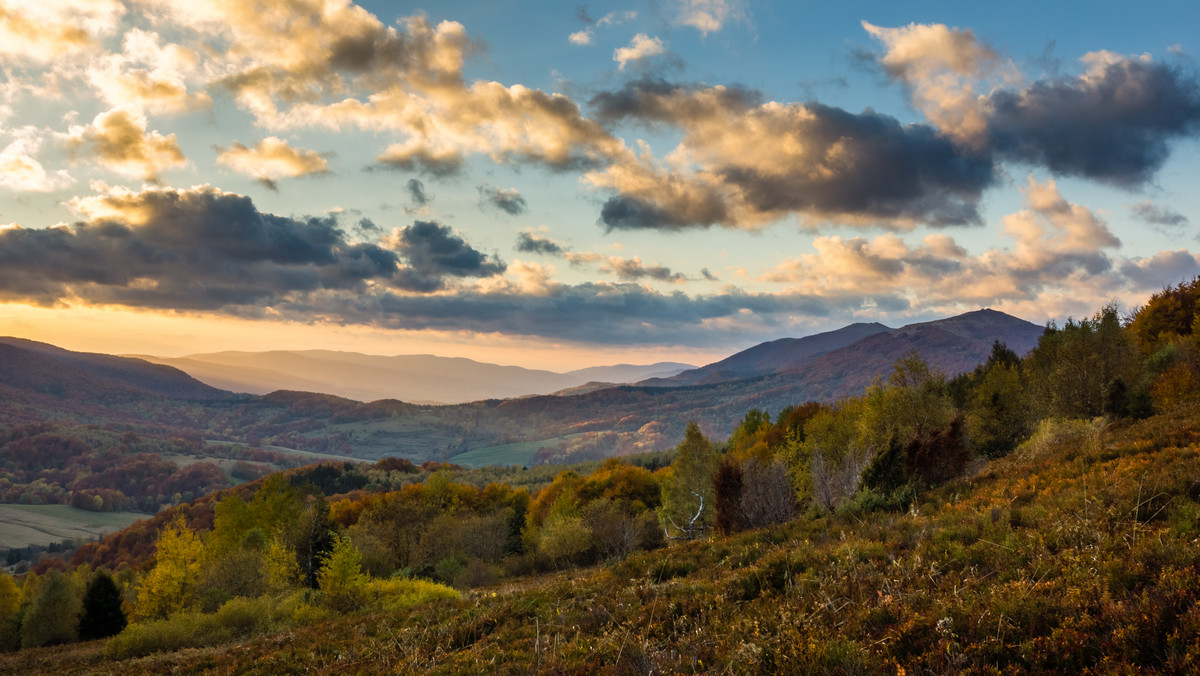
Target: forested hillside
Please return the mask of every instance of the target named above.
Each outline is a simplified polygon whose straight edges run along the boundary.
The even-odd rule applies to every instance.
[[[37,378],[27,374],[0,386],[0,425],[50,421],[63,425],[104,424],[150,436],[247,444],[273,451],[293,450],[369,460],[400,456],[415,462],[448,461],[463,465],[569,463],[669,449],[683,439],[687,423],[694,420],[707,435],[724,438],[734,430],[747,410],[756,408],[777,416],[785,407],[808,400],[828,401],[859,394],[878,377],[886,378],[894,361],[913,350],[934,367],[955,375],[986,359],[995,339],[1022,355],[1033,345],[1043,329],[1022,320],[990,310],[889,330],[881,326],[858,325],[808,338],[763,344],[705,369],[707,385],[589,387],[576,394],[487,400],[451,406],[425,406],[388,399],[367,403],[330,395],[284,390],[257,397],[213,391],[176,370],[135,360],[68,352],[44,345],[8,356],[0,349],[0,371],[26,372],[29,358],[38,363]],[[181,379],[203,389],[188,396],[155,396]],[[103,370],[82,371],[72,365],[79,362],[119,365],[129,370],[115,375]],[[147,385],[148,372],[159,379]]]
[[[511,468],[495,475],[392,459],[370,465],[326,464],[289,470],[177,507],[75,554],[71,563],[47,559],[21,577],[0,576],[0,644],[19,652],[0,662],[0,669],[74,673],[243,671],[273,673],[305,667],[329,672],[388,671],[459,673],[484,670],[588,672],[740,671],[829,673],[1194,671],[1200,668],[1200,338],[1192,334],[1200,281],[1159,293],[1123,323],[1114,306],[1047,331],[1024,359],[998,342],[985,363],[951,380],[913,353],[895,362],[890,377],[859,396],[831,403],[801,402],[775,416],[752,408],[727,440],[712,441],[693,423],[673,452],[583,466],[556,474]],[[111,634],[110,639],[50,650],[41,647]]]

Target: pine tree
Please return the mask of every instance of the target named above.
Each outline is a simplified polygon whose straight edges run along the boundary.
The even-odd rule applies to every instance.
[[[127,619],[122,607],[122,597],[112,577],[104,571],[98,571],[89,582],[83,601],[83,613],[79,623],[79,636],[82,641],[113,636],[121,632],[127,624]]]

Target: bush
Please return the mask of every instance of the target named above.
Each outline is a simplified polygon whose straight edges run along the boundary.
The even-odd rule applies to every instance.
[[[443,599],[460,599],[460,593],[450,587],[430,581],[417,579],[394,578],[385,580],[372,580],[367,584],[366,593],[372,606],[387,612],[406,610],[415,606]]]
[[[286,615],[279,599],[268,597],[256,599],[235,598],[226,603],[215,614],[181,613],[168,619],[131,624],[104,647],[104,656],[114,659],[123,659],[185,648],[213,645],[251,637],[293,624]]]

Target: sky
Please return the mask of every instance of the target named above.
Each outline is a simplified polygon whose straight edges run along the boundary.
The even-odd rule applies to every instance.
[[[1200,172],[1197,3],[824,3],[735,0],[664,0],[587,4],[450,0],[429,4],[327,0],[0,0],[0,332],[80,350],[172,356],[223,350],[336,349],[378,354],[435,354],[562,370],[607,363],[710,362],[760,342],[875,321],[897,326],[989,307],[1039,323],[1089,315],[1110,301],[1128,311],[1162,288],[1199,274]]]

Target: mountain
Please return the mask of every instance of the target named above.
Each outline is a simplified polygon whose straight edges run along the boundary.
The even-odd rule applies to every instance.
[[[10,345],[0,345],[10,351],[34,355],[0,359],[0,394],[5,420],[73,417],[77,421],[146,425],[151,419],[160,433],[370,459],[388,457],[481,464],[532,464],[546,460],[567,461],[670,447],[681,440],[688,421],[697,421],[709,437],[725,438],[750,408],[766,409],[773,417],[786,406],[858,395],[876,378],[887,378],[896,360],[913,350],[950,377],[985,361],[997,339],[1022,355],[1034,346],[1044,330],[1040,326],[989,309],[890,330],[879,325],[856,325],[841,332],[788,342],[774,341],[722,360],[750,374],[775,363],[784,369],[739,379],[719,380],[722,368],[708,368],[716,381],[698,385],[677,384],[601,385],[575,385],[568,396],[540,395],[436,406],[385,399],[361,391],[348,398],[300,391],[237,398],[199,384],[177,371],[135,360],[110,357],[102,364],[127,366],[132,371],[106,378],[96,373],[95,355],[81,357],[46,346],[41,348],[70,361],[83,359],[93,371]],[[302,353],[225,353],[203,356],[224,367],[230,378],[252,376],[251,367],[284,374],[293,380],[321,383],[336,376],[368,382],[397,393],[408,379],[442,388],[424,396],[450,399],[469,396],[473,373],[502,381],[507,374],[515,391],[532,391],[530,373],[548,387],[575,376],[482,364],[465,359],[385,357],[314,351]],[[219,399],[210,404],[182,406],[177,399],[145,396],[147,392],[173,392],[189,383],[198,396]],[[301,391],[317,389],[301,381]],[[18,367],[42,371],[21,374]]]
[[[669,377],[644,381],[638,384],[666,386],[699,385],[751,378],[772,373],[793,370],[826,353],[852,344],[866,337],[893,330],[880,323],[856,323],[837,330],[800,338],[788,338],[762,343],[717,362]]]
[[[566,375],[574,376],[580,379],[582,383],[604,382],[609,383],[632,383],[652,378],[668,378],[682,372],[696,369],[693,365],[673,362],[660,362],[649,365],[634,365],[624,364],[609,366],[592,367],[570,371]]]
[[[543,394],[576,387],[592,381],[627,382],[692,367],[686,364],[662,363],[643,366],[624,365],[584,369],[567,374],[484,363],[469,359],[419,355],[383,356],[324,350],[303,351],[223,352],[169,358],[138,355],[143,359],[176,367],[213,386],[232,391],[264,394],[278,390],[303,391],[329,394],[365,402],[393,398],[414,403],[455,403]]]
[[[149,397],[203,401],[226,399],[229,394],[198,381],[179,369],[138,359],[101,354],[70,351],[44,343],[12,337],[0,337],[0,391],[5,399],[14,398],[45,397],[76,402],[109,402]]]
[[[799,379],[822,400],[859,394],[877,375],[885,375],[897,359],[914,350],[932,367],[941,369],[950,376],[972,369],[989,355],[994,341],[1001,341],[1021,356],[1033,348],[1044,330],[1041,326],[994,310],[984,309],[948,318],[891,329],[879,323],[855,324],[833,331],[797,339],[788,338],[762,343],[717,362],[667,378],[651,379],[637,384],[647,386],[708,385],[780,374]]]

